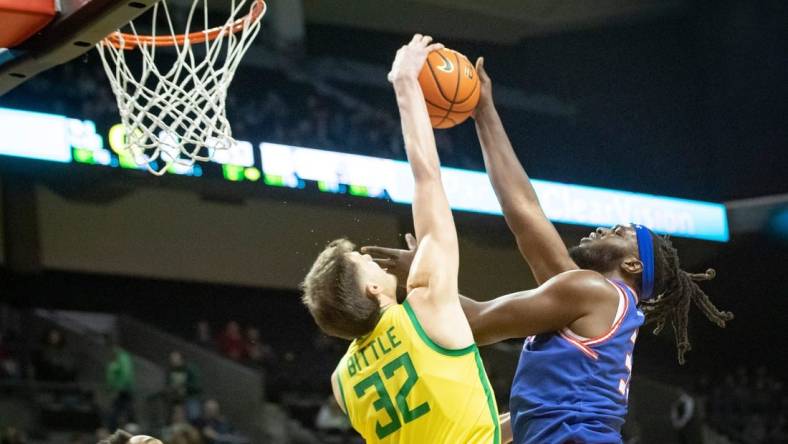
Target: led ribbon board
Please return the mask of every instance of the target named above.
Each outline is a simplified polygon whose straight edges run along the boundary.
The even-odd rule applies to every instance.
[[[255,181],[262,175],[266,185],[302,188],[306,180],[316,182],[320,191],[386,199],[402,204],[412,204],[414,187],[411,170],[406,162],[380,158],[269,143],[258,145],[263,168],[256,164],[251,143],[239,140],[229,151],[216,151],[214,162],[222,164],[224,179],[232,181],[244,180]],[[545,213],[553,221],[562,223],[595,226],[635,223],[645,225],[659,233],[722,242],[729,241],[726,207],[721,204],[538,180],[532,181]],[[92,121],[74,119],[63,116],[0,108],[0,155],[20,157],[66,163],[74,162],[115,167],[138,167],[134,165],[124,165],[123,160],[104,146],[104,141]],[[442,177],[452,209],[497,215],[502,213],[486,173],[482,172],[443,167]],[[196,164],[181,171],[174,168],[170,173],[200,176],[203,170]],[[107,135],[110,146],[117,143],[111,131]]]
[[[617,224],[640,223],[659,233],[723,242],[729,239],[726,210],[723,204],[705,202],[538,180],[532,180],[543,209],[551,220],[562,223],[595,226],[611,226]],[[396,203],[411,204],[413,199],[414,184],[410,168],[407,162],[268,143],[261,143],[260,147],[263,173],[267,176],[275,177],[280,185],[297,187],[300,180],[309,180],[324,184],[327,191],[334,191],[344,184],[351,194],[362,194],[370,197],[389,198]],[[487,175],[482,172],[442,167],[442,177],[451,207],[456,210],[503,215]]]
[[[102,139],[96,132],[95,125],[90,121],[82,121],[58,115],[31,112],[0,108],[0,155],[14,156],[33,159],[67,163],[72,161],[72,148],[101,149]]]

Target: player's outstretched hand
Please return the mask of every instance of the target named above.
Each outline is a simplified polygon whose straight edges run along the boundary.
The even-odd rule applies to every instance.
[[[444,46],[439,43],[432,43],[432,37],[419,34],[415,34],[410,42],[399,49],[396,54],[391,70],[388,75],[388,80],[393,83],[399,80],[409,79],[416,80],[426,60],[429,53],[443,48]]]
[[[405,238],[408,250],[390,248],[375,246],[365,246],[361,248],[361,253],[371,255],[373,260],[388,272],[394,275],[397,278],[399,287],[406,287],[409,271],[417,250],[417,242],[415,238],[411,233],[406,233]]]
[[[479,112],[484,110],[485,108],[494,106],[492,91],[492,82],[484,67],[484,57],[479,57],[476,62],[475,66],[480,83],[480,96],[478,104],[472,114],[472,117],[476,118]]]

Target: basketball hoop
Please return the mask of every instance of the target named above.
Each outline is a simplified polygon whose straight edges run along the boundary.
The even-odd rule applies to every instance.
[[[167,0],[162,0],[151,9],[152,24],[148,35],[136,31],[141,26],[131,22],[128,26],[131,32],[114,32],[96,45],[116,99],[125,133],[123,151],[139,165],[158,175],[162,175],[174,164],[191,165],[196,161],[210,161],[216,150],[229,150],[235,143],[226,114],[227,89],[243,56],[260,30],[260,20],[266,12],[265,0],[229,0],[230,15],[223,25],[209,28],[208,0],[194,0],[188,13],[183,34],[176,34]],[[157,48],[171,48],[170,53],[175,60],[156,63]],[[190,32],[198,8],[203,11],[202,31]],[[139,54],[139,58],[130,57],[134,67],[129,67],[127,54]],[[167,25],[159,26],[162,15]],[[237,18],[243,11],[248,12],[243,17]],[[157,28],[166,28],[157,35]]]

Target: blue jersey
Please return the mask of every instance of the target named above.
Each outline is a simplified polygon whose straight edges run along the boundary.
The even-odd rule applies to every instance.
[[[644,315],[637,307],[637,295],[623,283],[610,281],[619,292],[619,305],[613,325],[605,335],[595,338],[584,338],[565,328],[558,332],[529,337],[525,342],[511,389],[510,400],[511,422],[515,444],[608,444],[621,442],[620,430],[625,420],[634,346],[639,328],[644,323]]]

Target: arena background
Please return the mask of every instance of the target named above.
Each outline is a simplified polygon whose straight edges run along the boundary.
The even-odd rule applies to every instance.
[[[483,54],[506,128],[529,174],[538,179],[726,204],[730,236],[728,243],[675,237],[685,270],[717,269],[717,279],[704,285],[715,304],[737,315],[723,331],[692,312],[688,364],[678,366],[671,332],[642,335],[637,349],[626,443],[788,443],[785,351],[788,253],[788,4],[781,1],[511,1],[475,2],[464,0],[363,1],[271,0],[260,37],[245,58],[230,89],[228,110],[237,139],[404,160],[396,108],[385,74],[395,51],[414,32],[426,32],[472,58]],[[173,401],[167,385],[172,351],[180,352],[195,381],[183,399],[195,424],[206,424],[218,401],[222,425],[233,424],[225,437],[203,442],[306,443],[357,441],[330,401],[329,376],[345,344],[321,336],[299,301],[298,286],[317,252],[330,240],[344,235],[358,243],[403,246],[402,234],[412,230],[409,207],[309,182],[293,189],[253,175],[240,177],[221,164],[159,178],[142,171],[75,161],[63,163],[0,155],[0,333],[0,426],[3,443],[92,443],[112,422],[159,436],[173,431]],[[0,98],[0,107],[54,114],[95,122],[96,134],[105,135],[118,120],[116,105],[95,51],[44,73]],[[535,285],[501,216],[457,211],[461,256],[461,292],[482,300]],[[482,172],[484,166],[471,122],[437,136],[443,165]],[[520,344],[516,341],[484,349],[485,362],[503,411]],[[118,393],[104,373],[117,358],[116,345],[129,353],[134,363],[133,417],[116,410]],[[558,229],[567,243],[575,242],[589,227],[559,223]],[[46,342],[53,329],[65,338],[64,345]],[[246,340],[249,328],[259,330],[259,339]],[[63,364],[52,371],[48,357]],[[4,133],[0,138],[35,136]]]

